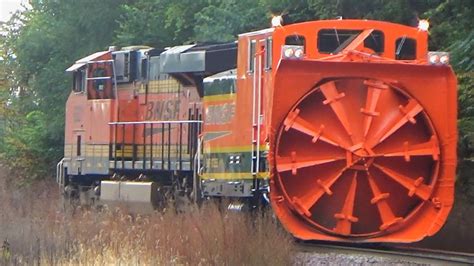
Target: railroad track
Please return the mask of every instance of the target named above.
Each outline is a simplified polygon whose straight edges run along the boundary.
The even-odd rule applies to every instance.
[[[474,265],[474,253],[467,253],[438,250],[412,247],[400,246],[374,245],[353,246],[353,245],[336,244],[313,242],[297,242],[297,250],[301,252],[327,252],[349,254],[354,254],[367,255],[381,257],[403,258],[404,259],[415,263],[428,264],[449,264],[470,265]]]

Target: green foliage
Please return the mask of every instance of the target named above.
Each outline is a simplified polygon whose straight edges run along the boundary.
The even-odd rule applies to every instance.
[[[70,91],[70,77],[63,71],[77,59],[113,44],[124,46],[142,44],[159,48],[193,42],[233,41],[239,33],[268,27],[271,16],[282,14],[286,24],[317,19],[350,18],[362,18],[383,20],[415,26],[419,18],[428,18],[432,26],[430,30],[430,50],[448,50],[459,78],[459,110],[460,154],[462,158],[473,157],[474,113],[473,109],[474,33],[474,0],[428,0],[424,1],[408,0],[242,0],[77,0],[34,0],[30,10],[16,15],[1,28],[6,35],[0,35],[0,111],[3,141],[0,145],[1,153],[13,166],[32,176],[47,173],[52,174],[55,163],[62,156],[64,116],[64,103]]]
[[[434,8],[426,12],[425,16],[430,17],[431,24],[433,25],[431,32],[431,50],[443,50],[451,52],[451,63],[454,67],[458,76],[459,110],[459,118],[458,122],[459,134],[459,144],[458,149],[461,161],[474,155],[474,49],[474,27],[474,18],[472,15],[474,12],[474,1],[464,0],[453,0],[449,1],[442,1]]]
[[[459,147],[458,152],[461,158],[472,158],[474,155],[474,73],[471,72],[470,74],[462,74],[458,75],[459,81],[459,118],[458,122],[459,136]]]
[[[193,28],[195,24],[194,15],[208,5],[207,1],[203,0],[182,0],[178,1],[168,0],[139,0],[122,6],[122,14],[119,18],[119,28],[116,32],[116,40],[117,44],[125,46],[130,45],[141,44],[150,45],[158,48],[162,48],[173,45],[178,45],[193,40]]]
[[[258,29],[268,26],[270,19],[270,14],[266,12],[264,7],[258,1],[246,0],[230,0],[226,1],[216,1],[216,3],[208,5],[194,15],[195,20],[194,27],[194,39],[199,42],[214,41],[222,42],[235,40],[237,35],[240,33]],[[247,8],[252,5],[251,9]]]
[[[106,0],[101,1],[87,0],[81,1],[67,0],[61,1],[45,0],[43,1],[32,1],[32,9],[16,15],[5,26],[7,33],[1,40],[2,75],[7,76],[8,84],[1,90],[2,114],[5,121],[4,142],[1,148],[4,157],[17,174],[22,174],[27,180],[40,175],[46,176],[54,174],[55,162],[62,157],[64,134],[64,104],[70,92],[70,77],[63,71],[75,60],[98,50],[102,50],[112,42],[121,6],[126,1]]]
[[[13,177],[20,183],[27,183],[33,180],[50,175],[49,171],[53,167],[38,167],[38,165],[49,165],[55,159],[54,154],[54,147],[48,147],[50,140],[47,131],[47,117],[40,111],[32,111],[23,118],[19,117],[16,121],[9,121],[5,134],[3,155],[8,161],[17,176]]]

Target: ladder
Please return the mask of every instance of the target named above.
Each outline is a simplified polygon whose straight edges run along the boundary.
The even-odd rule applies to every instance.
[[[253,177],[254,181],[254,188],[256,189],[257,181],[256,183],[257,176],[259,172],[260,166],[260,137],[262,118],[261,101],[262,93],[262,81],[261,83],[262,70],[261,66],[262,62],[262,54],[263,53],[259,52],[254,55],[254,76],[253,83],[252,106],[252,129],[251,136],[252,134],[251,147],[251,173]]]

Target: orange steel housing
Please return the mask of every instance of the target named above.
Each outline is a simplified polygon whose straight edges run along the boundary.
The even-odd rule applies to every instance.
[[[270,130],[270,198],[273,209],[285,228],[298,238],[359,242],[413,242],[434,234],[442,227],[453,205],[456,157],[457,86],[455,76],[449,66],[433,66],[427,64],[427,33],[414,28],[385,22],[354,20],[335,20],[310,22],[279,27],[273,32],[274,80],[271,93],[271,119],[267,120],[267,126]],[[316,31],[327,28],[363,30],[340,54],[328,55],[318,53]],[[280,48],[289,34],[306,36],[306,53],[303,60],[280,60]],[[395,60],[395,39],[406,36],[416,40],[416,58],[412,60]],[[385,34],[385,50],[377,55],[365,48],[360,36],[377,29]]]

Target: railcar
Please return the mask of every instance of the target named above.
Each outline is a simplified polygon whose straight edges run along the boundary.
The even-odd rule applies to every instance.
[[[167,193],[199,199],[206,198],[226,198],[240,202],[231,208],[240,208],[243,204],[253,207],[268,201],[284,228],[299,239],[347,242],[414,242],[434,234],[443,226],[453,205],[456,158],[457,81],[449,64],[449,53],[428,51],[426,20],[418,28],[385,22],[365,20],[324,20],[285,25],[275,25],[268,29],[240,34],[236,42],[183,45],[160,50],[148,47],[130,47],[99,52],[79,60],[66,71],[73,73],[73,88],[66,105],[65,156],[58,165],[57,180],[67,196],[85,201],[122,202],[155,208]]]

